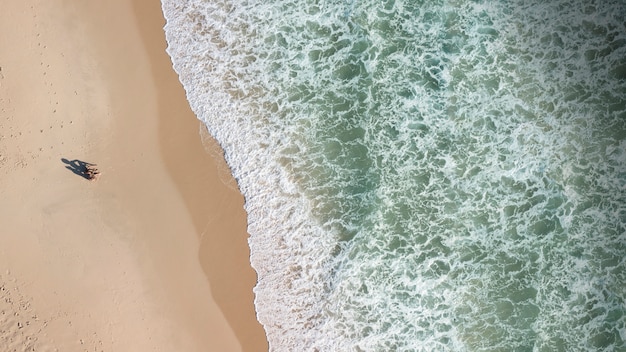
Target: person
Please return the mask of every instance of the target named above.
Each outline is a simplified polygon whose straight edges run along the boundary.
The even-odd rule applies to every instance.
[[[68,165],[65,167],[77,175],[81,176],[86,179],[91,180],[95,179],[100,173],[96,167],[95,168],[96,164],[93,164],[76,159],[71,161],[61,157],[61,161]]]
[[[94,164],[87,164],[85,173],[87,177],[87,179],[92,180],[96,178],[100,173],[97,168],[93,167],[96,165]]]

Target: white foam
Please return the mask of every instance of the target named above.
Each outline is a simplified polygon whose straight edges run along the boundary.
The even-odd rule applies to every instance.
[[[252,264],[259,276],[255,305],[273,351],[386,351],[515,349],[592,350],[613,338],[613,347],[624,345],[610,329],[624,327],[622,283],[625,279],[624,247],[626,169],[623,116],[625,83],[612,77],[612,67],[621,65],[626,54],[623,4],[574,6],[564,2],[478,5],[463,1],[444,7],[398,0],[389,7],[378,2],[301,4],[287,0],[268,3],[188,0],[163,0],[169,53],[186,89],[191,106],[225,150],[227,160],[247,202]],[[617,309],[623,315],[611,321],[611,312]],[[580,336],[603,333],[586,342]]]
[[[292,182],[278,163],[274,152],[280,142],[274,132],[258,125],[232,94],[256,94],[243,87],[228,91],[226,85],[238,83],[228,79],[230,65],[242,64],[225,49],[240,38],[233,37],[226,28],[219,28],[225,17],[242,14],[225,2],[189,2],[163,1],[163,8],[167,20],[166,31],[169,53],[185,87],[192,108],[224,148],[226,158],[246,200],[245,208],[248,213],[252,265],[258,273],[259,280],[255,288],[257,317],[265,327],[272,350],[298,350],[304,338],[311,345],[324,338],[309,326],[315,323],[314,317],[319,314],[326,273],[323,269],[333,245],[328,238],[311,220],[309,202],[296,192]],[[312,330],[306,337],[301,336],[304,330]]]

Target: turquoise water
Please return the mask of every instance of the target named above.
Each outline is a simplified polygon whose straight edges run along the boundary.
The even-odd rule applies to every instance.
[[[247,202],[252,264],[259,276],[255,302],[259,321],[264,325],[272,351],[625,351],[626,342],[626,4],[622,1],[427,1],[163,0],[168,48],[194,111],[219,141]]]

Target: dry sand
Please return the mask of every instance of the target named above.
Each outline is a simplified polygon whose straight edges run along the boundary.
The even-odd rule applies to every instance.
[[[159,0],[133,0],[86,1],[74,0],[6,0],[0,13],[0,351],[268,351],[264,333],[254,315],[252,290],[256,277],[249,265],[243,201],[213,140],[201,145],[201,126],[190,111],[166,52]],[[89,181],[65,168],[62,158],[95,163],[102,173],[97,181]]]

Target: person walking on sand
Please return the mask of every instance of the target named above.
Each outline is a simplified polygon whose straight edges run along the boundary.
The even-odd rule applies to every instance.
[[[92,180],[96,178],[100,174],[99,170],[94,166],[98,165],[82,161],[77,159],[70,161],[62,157],[61,161],[66,164],[67,164],[66,168],[73,172],[77,175],[84,177],[85,179]]]
[[[86,167],[86,175],[89,180],[92,180],[96,178],[100,173],[98,169],[94,167],[97,164],[88,164]]]

